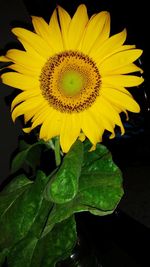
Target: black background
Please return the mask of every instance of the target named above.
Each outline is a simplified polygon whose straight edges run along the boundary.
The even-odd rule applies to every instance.
[[[80,1],[72,1],[34,0],[0,0],[0,48],[1,54],[11,47],[16,46],[17,42],[10,31],[13,26],[24,26],[32,29],[31,22],[29,14],[34,15],[42,16],[48,21],[53,10],[58,4],[65,8],[72,15],[80,3],[85,3],[88,9],[89,15],[105,10],[111,12],[111,24],[112,34],[119,32],[126,27],[128,35],[127,42],[130,44],[136,44],[138,48],[142,48],[144,52],[141,58],[145,81],[143,85],[132,91],[135,98],[139,103],[141,107],[141,113],[137,115],[131,115],[129,123],[132,126],[130,132],[127,124],[127,134],[123,137],[116,138],[110,142],[104,141],[112,152],[114,160],[122,170],[124,178],[124,182],[125,194],[119,206],[117,211],[114,215],[104,219],[99,219],[93,216],[92,219],[86,215],[79,218],[81,226],[85,221],[89,221],[89,225],[88,232],[92,224],[92,234],[99,242],[100,248],[107,248],[104,256],[105,266],[116,266],[120,267],[141,266],[146,266],[145,262],[148,258],[149,245],[146,245],[146,240],[149,236],[150,218],[150,143],[150,110],[150,70],[149,65],[150,55],[149,51],[150,47],[149,33],[150,23],[149,9],[147,0],[140,1],[130,0],[122,1],[110,0],[92,1],[88,0]],[[13,125],[10,114],[10,96],[15,90],[7,86],[0,84],[0,91],[0,179],[3,180],[9,175],[10,162],[12,155],[16,149],[18,144],[18,137],[22,136],[21,125],[19,120]],[[97,230],[103,227],[104,229],[103,233]],[[106,240],[109,242],[109,246],[105,244]],[[106,259],[110,257],[110,261]],[[104,243],[104,236],[106,237]]]

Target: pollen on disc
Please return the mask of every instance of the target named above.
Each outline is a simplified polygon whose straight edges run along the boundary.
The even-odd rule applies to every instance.
[[[42,70],[40,77],[40,82],[42,93],[45,98],[48,102],[50,106],[61,112],[71,113],[74,112],[79,112],[83,111],[88,108],[94,103],[96,99],[99,94],[101,82],[101,77],[98,69],[94,61],[85,54],[74,51],[66,51],[49,58]]]

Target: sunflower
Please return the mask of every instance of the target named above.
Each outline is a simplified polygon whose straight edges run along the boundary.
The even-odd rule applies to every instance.
[[[2,74],[2,79],[3,83],[22,90],[12,102],[12,116],[13,122],[19,115],[24,115],[25,123],[30,122],[30,128],[25,128],[24,131],[29,132],[39,125],[40,127],[39,138],[47,141],[56,136],[60,136],[60,144],[63,152],[67,152],[76,139],[86,136],[94,146],[102,141],[102,137],[105,130],[110,131],[110,138],[115,136],[114,127],[119,125],[122,135],[125,131],[119,115],[122,112],[140,112],[139,106],[126,88],[140,85],[143,81],[142,77],[131,75],[135,72],[143,73],[141,69],[133,63],[141,56],[142,50],[136,49],[134,45],[124,45],[127,33],[125,29],[121,32],[110,37],[110,16],[108,12],[103,11],[89,18],[87,12],[86,5],[80,4],[72,18],[63,8],[59,6],[54,10],[49,23],[46,23],[43,18],[33,16],[32,20],[34,32],[21,28],[14,28],[12,31],[17,37],[24,47],[24,51],[13,49],[9,50],[6,55],[1,57],[1,61],[9,61],[13,63],[8,67],[14,71]]]

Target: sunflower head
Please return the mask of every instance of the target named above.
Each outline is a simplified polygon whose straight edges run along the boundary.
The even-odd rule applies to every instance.
[[[124,44],[126,39],[126,30],[112,36],[110,36],[110,16],[108,12],[101,12],[89,18],[87,12],[86,6],[82,4],[77,9],[72,19],[63,8],[59,6],[54,11],[48,24],[40,17],[32,17],[34,32],[21,28],[16,28],[12,30],[24,47],[24,51],[13,49],[9,50],[6,54],[0,58],[1,61],[13,62],[9,67],[13,71],[2,74],[2,81],[6,84],[22,90],[12,102],[12,117],[14,121],[19,115],[24,115],[25,123],[30,122],[31,127],[23,130],[29,132],[40,124],[40,130],[39,137],[47,141],[54,137],[59,136],[62,151],[66,153],[77,138],[84,139],[83,136],[88,138],[94,146],[98,143],[102,141],[102,137],[105,130],[110,131],[110,138],[115,136],[114,129],[117,124],[120,128],[123,134],[124,130],[119,114],[126,111],[139,112],[140,108],[126,88],[140,85],[143,81],[143,78],[132,74],[143,71],[134,63],[141,55],[143,50],[136,49],[134,45],[128,45]]]

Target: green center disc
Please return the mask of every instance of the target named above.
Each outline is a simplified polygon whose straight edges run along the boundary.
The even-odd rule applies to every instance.
[[[68,71],[63,74],[61,78],[61,85],[62,91],[63,91],[65,95],[70,96],[71,96],[71,97],[76,95],[83,89],[84,85],[84,78],[79,72],[75,71],[71,71],[73,70],[69,71]]]

